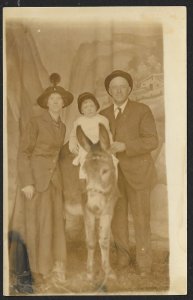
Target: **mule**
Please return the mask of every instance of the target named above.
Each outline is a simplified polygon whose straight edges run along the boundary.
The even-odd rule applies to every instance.
[[[79,143],[87,152],[87,154],[83,168],[86,175],[85,186],[85,192],[82,193],[81,206],[84,219],[86,237],[87,251],[87,275],[88,279],[92,280],[94,275],[94,256],[97,240],[97,231],[98,233],[98,240],[101,252],[102,268],[105,274],[105,278],[110,278],[115,279],[116,277],[111,267],[109,258],[111,226],[111,222],[115,205],[118,197],[116,171],[110,151],[110,141],[108,133],[105,127],[101,123],[99,126],[99,142],[94,145],[84,133],[80,126],[77,127],[77,138]],[[65,207],[68,212],[77,214],[77,210],[73,209],[73,201],[71,201],[68,193],[68,197],[65,200]],[[75,168],[68,163],[68,174],[70,174],[69,168]],[[71,179],[75,188],[76,176],[75,180]],[[69,184],[64,186],[69,190]],[[71,174],[75,173],[75,169],[72,170]],[[77,206],[76,200],[74,205]]]

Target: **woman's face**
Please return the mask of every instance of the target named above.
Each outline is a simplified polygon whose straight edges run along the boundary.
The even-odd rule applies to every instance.
[[[49,111],[54,112],[52,113],[60,112],[64,104],[63,99],[61,95],[57,93],[54,93],[49,96],[47,104]]]
[[[85,99],[81,106],[81,110],[82,114],[88,117],[92,117],[96,115],[97,109],[95,104],[91,99],[87,99],[86,101]]]

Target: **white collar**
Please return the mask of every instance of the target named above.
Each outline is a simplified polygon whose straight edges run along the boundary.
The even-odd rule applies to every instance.
[[[114,113],[119,107],[121,110],[121,112],[123,112],[128,102],[128,98],[121,106],[119,106],[115,104],[114,105]]]

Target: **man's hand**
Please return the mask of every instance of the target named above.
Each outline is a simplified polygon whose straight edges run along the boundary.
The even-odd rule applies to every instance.
[[[72,153],[76,155],[78,155],[79,151],[79,145],[77,143],[73,149],[72,148]]]
[[[126,150],[126,146],[125,143],[120,142],[116,142],[116,141],[112,143],[111,146],[111,151],[114,155],[115,154],[118,152],[122,152]]]
[[[31,200],[34,194],[35,190],[34,186],[32,185],[27,185],[29,186],[25,186],[22,190],[22,191],[27,199],[30,200]]]

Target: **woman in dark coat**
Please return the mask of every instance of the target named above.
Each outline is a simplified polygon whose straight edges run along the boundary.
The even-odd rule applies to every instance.
[[[26,246],[32,276],[35,281],[41,278],[47,283],[50,280],[65,281],[66,249],[63,212],[62,184],[61,175],[58,162],[60,150],[64,142],[65,132],[65,125],[61,122],[60,115],[62,108],[68,106],[73,100],[73,95],[61,87],[56,85],[60,80],[60,76],[54,73],[50,76],[51,86],[47,88],[37,100],[38,104],[46,110],[42,115],[31,119],[22,136],[18,156],[18,170],[19,188],[12,220],[11,230],[19,234]]]

